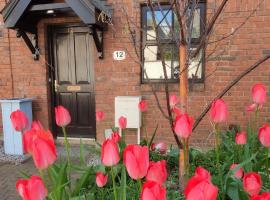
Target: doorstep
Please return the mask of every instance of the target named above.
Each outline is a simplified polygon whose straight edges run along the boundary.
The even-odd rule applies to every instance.
[[[68,137],[69,143],[72,145],[80,145],[80,140],[82,140],[83,144],[91,145],[95,145],[93,146],[97,145],[96,140],[91,138],[76,138]],[[57,137],[56,141],[55,139],[56,144],[60,145],[64,145],[64,137]]]

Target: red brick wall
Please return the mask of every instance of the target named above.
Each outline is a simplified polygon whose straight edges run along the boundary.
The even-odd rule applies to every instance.
[[[175,143],[167,121],[158,109],[149,85],[140,83],[140,67],[130,40],[127,30],[126,22],[119,6],[115,6],[113,24],[105,34],[104,47],[105,58],[101,61],[95,54],[96,110],[103,110],[106,114],[106,120],[97,124],[97,138],[100,142],[103,138],[104,129],[111,127],[114,122],[114,96],[131,95],[140,95],[149,102],[149,109],[145,114],[146,124],[148,133],[152,133],[156,124],[160,124],[156,140],[164,140],[170,143]],[[228,83],[249,66],[265,55],[270,53],[270,0],[265,0],[258,9],[240,29],[232,36],[221,42],[212,44],[208,46],[206,54],[207,61],[205,67],[206,79],[204,83],[194,84],[189,93],[188,108],[190,114],[196,118],[210,100],[224,88]],[[12,97],[12,82],[13,86],[14,97],[19,97],[24,94],[29,97],[37,97],[34,106],[34,117],[39,119],[49,127],[50,121],[50,99],[48,85],[48,67],[45,62],[47,50],[46,45],[46,24],[78,21],[78,18],[43,19],[39,24],[39,43],[41,51],[41,57],[39,61],[33,61],[31,54],[22,40],[17,38],[14,31],[10,31],[10,38],[7,30],[0,27],[0,98]],[[250,103],[250,88],[256,82],[261,82],[266,84],[268,91],[270,86],[270,70],[268,61],[246,77],[230,91],[224,98],[230,108],[230,117],[227,124],[236,123],[243,126],[246,122],[247,117],[244,111],[245,106]],[[210,41],[214,41],[230,33],[243,22],[260,1],[244,1],[229,1],[224,13],[220,17],[214,29]],[[212,129],[207,116],[198,127],[191,139],[194,146],[203,146],[210,143],[207,139]],[[140,10],[136,1],[125,0],[127,11],[132,20],[138,25],[140,24]],[[113,61],[112,56],[114,50],[124,50],[129,52],[126,61]],[[154,89],[156,90],[164,110],[166,110],[165,103],[164,88],[163,84],[155,84]],[[207,19],[209,20],[218,6],[220,1],[209,0],[207,6]],[[266,103],[260,118],[261,122],[269,121],[268,113],[270,104]],[[135,131],[128,131],[128,142],[135,142]],[[178,94],[178,84],[170,84],[170,92]],[[140,31],[136,30],[137,39],[140,39]],[[0,8],[4,6],[4,1],[0,0]],[[214,48],[216,53],[211,54]],[[14,77],[12,81],[11,70]]]

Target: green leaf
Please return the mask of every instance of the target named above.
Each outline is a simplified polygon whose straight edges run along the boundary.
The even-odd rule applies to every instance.
[[[74,189],[72,193],[72,196],[80,195],[79,194],[82,189],[86,189],[89,183],[90,183],[90,179],[89,181],[91,175],[93,174],[93,170],[92,167],[89,167],[86,171],[80,178],[77,182]]]
[[[21,177],[25,179],[29,179],[30,177],[27,173],[21,170],[19,170],[19,173]]]
[[[120,200],[126,200],[126,184],[127,186],[126,179],[126,170],[124,164],[122,167],[121,178],[120,193]]]

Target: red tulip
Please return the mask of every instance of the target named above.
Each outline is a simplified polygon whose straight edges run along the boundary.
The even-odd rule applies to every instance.
[[[262,183],[260,175],[254,172],[250,172],[246,174],[245,173],[243,180],[243,186],[245,191],[251,196],[253,196],[259,194],[260,191],[262,186]]]
[[[177,96],[175,94],[171,94],[173,95],[170,95],[169,99],[169,103],[171,108],[174,108],[178,102],[179,101]]]
[[[166,189],[164,188],[159,184],[153,181],[146,181],[143,185],[142,191],[141,195],[140,200],[166,200]]]
[[[163,142],[158,142],[160,143],[155,144],[154,149],[160,153],[161,154],[165,154],[167,151],[167,144]]]
[[[148,107],[147,102],[145,100],[141,100],[138,105],[139,110],[142,112],[146,111]]]
[[[252,98],[254,102],[255,103],[261,105],[266,102],[266,89],[265,85],[261,84],[255,84],[252,88]]]
[[[104,175],[102,172],[98,172],[97,174],[96,172],[96,183],[98,187],[104,187],[106,184],[108,179],[108,175]]]
[[[250,200],[270,200],[270,192],[265,192],[260,195],[255,195],[250,198]]]
[[[118,143],[121,139],[121,137],[118,132],[112,132],[111,137],[112,140],[116,143]]]
[[[257,107],[258,106],[254,103],[252,104],[248,106],[247,105],[246,112],[250,112],[254,111]]]
[[[96,121],[100,122],[100,121],[104,120],[105,116],[104,112],[102,111],[97,111],[96,114]]]
[[[101,160],[104,166],[112,166],[117,165],[120,159],[119,150],[117,145],[113,140],[109,139],[108,139],[103,142],[101,153]]]
[[[31,129],[36,130],[44,129],[43,128],[43,127],[40,121],[36,120],[38,121],[33,121],[32,124]]]
[[[269,148],[270,146],[270,126],[266,124],[267,125],[263,125],[259,130],[259,132],[258,137],[262,145]]]
[[[151,152],[152,151],[155,151],[156,149],[156,144],[154,143],[152,143],[150,147]]]
[[[211,107],[210,114],[211,118],[213,121],[213,122],[217,123],[221,123],[226,121],[228,116],[228,111],[227,107],[225,103],[222,99],[217,99],[217,100],[213,102]]]
[[[167,176],[166,161],[164,160],[162,160],[155,163],[156,162],[150,162],[148,171],[146,176],[146,180],[149,181],[154,181],[162,185],[166,182]]]
[[[245,131],[241,131],[243,132],[237,133],[235,138],[236,144],[241,145],[243,145],[247,143],[247,135]]]
[[[176,116],[180,116],[182,114],[180,109],[179,108],[175,106],[172,110],[172,111]]]
[[[238,169],[234,174],[234,178],[235,177],[239,179],[241,179],[242,178],[244,173],[243,168]],[[230,170],[232,170],[237,167],[238,167],[238,164],[233,164],[230,166]]]
[[[30,179],[26,180],[18,180],[16,184],[16,188],[20,196],[25,200],[44,200],[46,197],[48,193],[48,192],[41,178],[37,176],[31,176]]]
[[[29,121],[27,117],[24,112],[20,111],[22,110],[17,110],[13,112],[12,112],[10,116],[10,117],[13,127],[16,131],[20,131],[20,132],[25,130],[27,128]]]
[[[148,147],[144,146],[144,147],[137,145],[129,145],[124,149],[123,156],[123,161],[127,169],[127,171],[130,177],[137,180],[137,179],[141,179],[145,176],[146,176],[149,165],[149,152]]]
[[[55,108],[55,114],[56,124],[60,127],[64,127],[71,123],[71,117],[68,110],[62,106],[58,106],[56,107]]]
[[[125,129],[127,125],[127,119],[125,117],[121,116],[118,121],[119,126],[121,129]]]
[[[174,123],[174,130],[176,134],[182,138],[187,138],[191,135],[192,131],[193,122],[194,122],[193,118],[189,117],[188,114],[182,114],[184,115],[177,116]]]
[[[184,191],[184,194],[186,198],[186,200],[216,200],[218,192],[218,188],[211,183],[211,177],[208,171],[201,167],[198,167],[196,170],[195,174],[188,182]]]

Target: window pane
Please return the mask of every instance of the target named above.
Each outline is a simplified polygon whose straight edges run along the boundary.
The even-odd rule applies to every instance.
[[[147,79],[147,77],[148,76],[149,79],[164,79],[163,67],[162,64],[159,50],[157,46],[146,46],[146,48],[144,50],[144,68],[147,74],[147,75],[144,73],[144,79]],[[166,68],[167,74],[169,79],[171,79],[171,75],[172,55],[172,50],[169,48],[164,48],[164,55]]]
[[[155,11],[155,15],[156,23],[159,24],[158,30],[159,34],[159,37],[162,39],[167,39],[171,38],[171,32],[170,27],[172,27],[172,11],[164,10],[160,11]],[[151,11],[147,11],[147,40],[155,40],[156,38],[156,34],[154,29],[153,28],[153,22],[152,13]],[[165,17],[166,14],[166,19]]]
[[[201,50],[197,57],[189,61],[188,78],[190,79],[194,77],[196,79],[201,79],[202,77],[202,52]],[[173,69],[174,78],[177,79],[179,78],[179,70],[180,70],[179,66],[179,62],[178,58],[174,60],[173,65]],[[194,48],[190,50],[193,51],[196,49]]]
[[[200,9],[196,9],[194,12],[193,19],[193,25],[192,34],[192,38],[199,38],[200,36],[200,31],[201,33],[200,26],[200,20],[201,22],[200,17],[201,19],[200,14]]]

